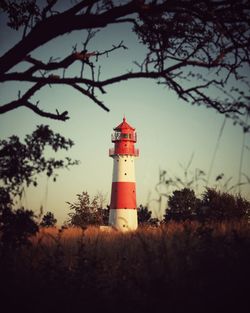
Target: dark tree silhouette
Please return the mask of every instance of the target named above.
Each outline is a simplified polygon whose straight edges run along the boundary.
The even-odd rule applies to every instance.
[[[207,188],[203,195],[200,207],[197,211],[197,215],[198,219],[203,220],[219,221],[230,220],[235,220],[244,218],[248,218],[248,215],[250,211],[250,202],[243,198],[239,195],[235,196],[229,193],[221,192],[211,188]]]
[[[73,141],[65,138],[59,134],[54,132],[46,125],[39,125],[32,134],[25,136],[23,144],[17,136],[12,136],[7,139],[9,140],[0,140],[0,180],[6,191],[10,193],[14,196],[17,195],[21,196],[25,185],[28,186],[32,184],[36,187],[38,174],[45,172],[48,177],[53,177],[54,182],[56,179],[56,175],[55,171],[58,169],[67,168],[72,165],[78,164],[78,161],[72,160],[68,157],[64,160],[60,159],[58,160],[52,157],[45,158],[44,154],[44,150],[49,147],[55,152],[61,149],[67,150],[73,146]],[[2,191],[0,196],[6,197]]]
[[[148,210],[148,207],[143,207],[145,206],[141,205],[138,208],[138,223],[140,224],[144,224],[148,223],[151,218],[152,212]]]
[[[188,219],[193,219],[196,213],[197,208],[198,208],[200,203],[199,199],[197,199],[193,190],[186,188],[183,189],[174,191],[172,196],[169,197],[168,203],[168,207],[164,216],[164,220],[167,221],[169,220],[184,221]]]
[[[138,214],[138,224],[144,226],[149,226],[149,225],[153,226],[157,226],[159,221],[158,220],[157,218],[152,218],[152,212],[150,211],[149,210],[147,206],[140,205],[137,210]]]
[[[0,211],[0,228],[1,244],[5,247],[17,248],[20,246],[29,244],[29,236],[35,234],[39,229],[37,224],[34,219],[34,212],[30,210],[25,210],[24,208],[13,210],[7,207]]]
[[[56,113],[44,110],[38,103],[33,103],[31,98],[38,91],[47,86],[66,85],[71,87],[90,99],[105,110],[109,110],[107,106],[99,99],[101,94],[105,93],[106,86],[131,79],[143,78],[156,80],[158,84],[162,84],[175,91],[180,98],[193,104],[202,105],[212,108],[234,119],[236,123],[243,125],[245,131],[249,131],[249,124],[243,116],[249,114],[249,55],[250,37],[249,28],[250,10],[248,2],[244,0],[232,1],[199,0],[195,1],[189,0],[130,0],[120,1],[108,0],[84,0],[76,2],[68,2],[67,6],[62,6],[60,1],[54,0],[49,1],[42,7],[38,1],[33,0],[27,1],[1,1],[1,9],[8,17],[8,26],[22,33],[20,41],[0,57],[0,81],[5,83],[13,81],[28,82],[30,87],[13,101],[1,105],[0,113],[4,113],[20,107],[27,107],[42,116],[64,121],[69,118],[67,111],[61,113],[55,109]],[[124,24],[138,36],[138,40],[146,47],[143,61],[134,61],[129,72],[120,73],[106,79],[101,79],[101,70],[100,65],[104,57],[116,50],[120,50],[122,60],[122,50],[127,48],[123,42],[124,38],[119,38],[120,42],[114,44],[110,49],[103,51],[88,51],[88,43],[94,36],[96,32],[115,24]],[[73,49],[71,53],[60,60],[55,56],[51,57],[49,61],[32,56],[34,50],[58,37],[76,30],[86,30],[86,39],[81,49],[77,49],[77,44]],[[81,62],[82,67],[80,73],[73,75],[67,75],[67,70],[77,61]],[[31,65],[23,70],[17,68],[22,63]]]
[[[6,208],[11,208],[13,204],[13,200],[10,194],[10,188],[2,187],[0,187],[0,211],[1,211]]]
[[[40,226],[45,227],[55,227],[55,226],[57,222],[57,220],[52,212],[47,212],[43,217],[41,222],[40,225]]]
[[[223,222],[222,221],[249,219],[250,207],[250,202],[240,195],[236,195],[236,196],[226,192],[222,192],[212,188],[207,188],[203,194],[201,199],[197,198],[193,190],[186,188],[174,191],[172,196],[169,197],[168,205],[164,217],[164,221],[166,222],[170,220],[183,221],[188,219],[191,220],[197,220],[202,222],[207,221]]]
[[[29,242],[28,237],[38,231],[38,226],[33,212],[22,208],[15,210],[13,208],[13,203],[15,196],[21,197],[25,186],[33,185],[37,187],[37,179],[39,174],[45,172],[48,177],[52,177],[55,182],[57,176],[55,171],[59,169],[66,168],[79,162],[73,161],[69,158],[58,160],[52,157],[45,157],[44,150],[50,147],[55,152],[61,149],[66,151],[73,146],[73,141],[65,138],[59,134],[54,132],[46,125],[39,125],[32,134],[26,135],[23,143],[18,136],[12,136],[5,140],[0,140],[0,182],[2,186],[0,188],[0,236],[3,244],[10,246],[18,246]],[[56,221],[52,216],[48,214],[44,216],[43,223],[45,227],[49,223],[54,225]]]

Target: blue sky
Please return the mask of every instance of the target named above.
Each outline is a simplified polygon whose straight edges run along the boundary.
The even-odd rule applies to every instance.
[[[53,111],[57,108],[61,112],[68,109],[70,118],[66,123],[42,118],[27,109],[22,108],[0,115],[0,138],[4,139],[13,134],[23,136],[33,131],[38,124],[48,124],[55,131],[74,140],[75,146],[68,152],[58,153],[58,157],[68,155],[72,158],[80,160],[81,164],[68,170],[59,171],[59,176],[57,182],[48,181],[46,177],[41,176],[38,188],[28,188],[22,204],[38,212],[41,205],[54,213],[60,223],[66,219],[69,212],[69,208],[65,201],[73,202],[76,198],[76,194],[87,190],[92,196],[98,192],[103,192],[109,204],[112,178],[112,160],[108,155],[108,150],[112,145],[110,136],[114,127],[120,123],[124,115],[132,126],[136,128],[138,139],[137,146],[140,150],[140,157],[136,162],[137,196],[137,204],[145,204],[150,200],[150,209],[158,214],[156,202],[152,201],[158,195],[153,191],[158,180],[159,169],[165,169],[170,176],[183,176],[183,171],[178,163],[187,164],[193,153],[193,160],[190,167],[191,172],[198,168],[208,173],[220,129],[225,117],[211,109],[191,105],[179,99],[173,91],[158,85],[153,80],[135,80],[112,85],[106,88],[107,94],[99,96],[110,109],[109,114],[77,92],[65,86],[43,88],[34,98],[34,102],[39,99],[41,107]],[[137,43],[136,38],[129,28],[116,25],[99,32],[90,44],[89,51],[101,51],[107,49],[123,40],[129,49],[116,51],[108,57],[104,56],[101,61],[102,68],[101,79],[130,70],[133,66],[132,61],[143,59],[144,48]],[[231,184],[237,183],[238,179],[243,136],[242,128],[233,125],[231,120],[227,119],[213,167],[210,181],[212,187],[217,174],[224,173],[226,178],[233,177]],[[72,47],[77,42],[80,50],[85,32],[74,32],[67,36],[63,36],[36,50],[31,56],[48,61],[49,57],[58,55],[64,57],[71,53]],[[1,103],[6,103],[16,97],[19,89],[24,90],[28,86],[24,83],[4,83],[0,87],[0,95]],[[0,51],[1,55],[20,38],[20,34],[10,30],[6,33],[4,26],[4,19],[1,19]],[[250,136],[246,133],[245,140],[243,166],[242,171],[250,177],[250,161]],[[250,200],[250,190],[249,185],[241,188],[243,195]],[[76,62],[69,74],[74,75],[80,71],[80,64]]]

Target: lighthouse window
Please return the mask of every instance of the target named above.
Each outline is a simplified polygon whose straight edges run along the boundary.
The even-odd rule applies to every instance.
[[[122,138],[129,138],[129,134],[122,134]]]
[[[125,161],[126,162],[127,162],[126,158]]]
[[[121,133],[119,132],[115,132],[114,137],[115,140],[119,140],[121,136]]]
[[[127,173],[124,174],[127,175]]]

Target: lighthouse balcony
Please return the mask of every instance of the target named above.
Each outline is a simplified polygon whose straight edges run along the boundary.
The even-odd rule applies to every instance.
[[[111,157],[115,155],[128,155],[132,156],[139,157],[139,149],[134,149],[134,151],[132,152],[128,151],[124,151],[120,152],[121,151],[115,151],[115,149],[114,148],[110,148],[109,151],[109,156]]]

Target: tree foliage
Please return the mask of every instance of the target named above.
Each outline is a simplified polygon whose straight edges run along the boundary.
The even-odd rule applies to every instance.
[[[56,179],[56,175],[55,171],[63,168],[67,168],[72,165],[78,164],[78,161],[74,161],[67,157],[65,160],[61,159],[58,160],[53,157],[45,157],[45,151],[47,147],[51,148],[55,153],[59,150],[67,150],[73,146],[73,141],[65,138],[59,134],[54,132],[46,125],[39,125],[32,134],[26,135],[23,143],[18,136],[12,136],[5,140],[0,140],[0,179],[7,191],[14,195],[22,195],[24,185],[28,186],[31,185],[37,186],[37,182],[38,174],[45,172],[48,177],[53,177],[54,182]]]
[[[37,103],[33,103],[31,99],[39,90],[48,86],[66,85],[78,91],[104,109],[109,110],[100,98],[107,86],[130,79],[146,78],[153,79],[174,91],[180,98],[193,104],[202,105],[212,108],[232,118],[243,126],[245,131],[249,131],[249,124],[243,116],[249,113],[249,79],[248,75],[250,62],[249,53],[249,29],[250,9],[247,1],[183,0],[178,1],[160,0],[127,0],[123,1],[105,0],[85,0],[69,3],[64,7],[60,1],[52,0],[43,5],[36,0],[22,1],[1,1],[1,8],[8,20],[8,26],[22,33],[20,41],[0,57],[0,82],[18,81],[29,83],[29,88],[12,101],[1,105],[0,113],[4,113],[20,107],[25,107],[42,116],[64,121],[69,118],[67,111],[61,113],[57,110],[46,111]],[[101,66],[105,56],[109,55],[114,51],[119,50],[122,58],[122,51],[127,48],[124,42],[125,38],[120,38],[120,42],[114,42],[111,48],[103,51],[88,51],[89,43],[98,30],[102,30],[110,26],[123,24],[134,32],[146,49],[142,60],[133,60],[130,71],[116,74],[106,79],[101,79]],[[76,30],[85,31],[86,36],[81,49],[77,42],[70,53],[58,61],[58,56],[53,56],[48,60],[32,56],[34,50],[58,37]],[[81,72],[70,76],[67,71],[72,68],[75,62],[81,62]],[[29,64],[28,69],[17,70],[16,66],[22,63]]]
[[[8,188],[0,187],[0,211],[1,211],[6,208],[11,208],[13,204],[13,200],[9,192],[8,193]]]
[[[7,207],[0,211],[0,232],[1,242],[4,247],[10,247],[17,248],[22,245],[26,245],[29,244],[29,236],[35,234],[38,230],[38,226],[34,218],[34,212],[30,210],[25,210],[24,208],[13,210]]]
[[[250,202],[243,198],[239,194],[238,196],[234,196],[228,193],[217,191],[215,189],[207,188],[202,197],[202,200],[200,208],[197,212],[198,218],[202,220],[222,221],[236,219],[246,218],[250,211]]]
[[[57,220],[52,212],[47,212],[43,217],[41,223],[40,221],[40,226],[45,227],[55,227],[55,226],[57,222]]]
[[[70,225],[84,228],[90,225],[104,225],[108,223],[108,216],[109,212],[108,209],[104,208],[100,205],[102,201],[101,197],[97,195],[91,198],[87,191],[86,191],[81,194],[77,194],[77,201],[73,203],[67,202],[72,212],[69,213],[69,221],[68,221]]]
[[[44,173],[55,181],[57,176],[56,170],[69,167],[78,163],[78,161],[74,161],[67,157],[65,160],[46,156],[46,149],[50,147],[53,152],[60,150],[67,150],[73,146],[73,141],[65,138],[59,134],[54,132],[46,125],[39,125],[32,134],[26,135],[22,143],[18,136],[12,136],[5,140],[0,140],[0,181],[2,186],[0,188],[0,234],[2,242],[6,245],[13,246],[18,246],[29,242],[28,238],[31,234],[35,234],[38,230],[38,224],[32,211],[21,208],[14,210],[13,205],[14,197],[18,195],[21,197],[23,193],[24,187],[32,185],[37,186],[37,181],[39,174]],[[52,213],[48,212],[43,218],[41,226],[55,226],[56,220]]]
[[[152,212],[148,210],[148,208],[141,205],[138,208],[138,223],[141,224],[147,223],[151,218]]]
[[[149,210],[147,206],[140,205],[137,209],[138,215],[138,224],[142,226],[150,225],[152,226],[156,226],[158,223],[158,219],[156,218],[152,218],[152,212],[150,211]]]
[[[172,196],[169,197],[168,205],[164,217],[164,221],[174,220],[177,221],[191,220],[206,221],[212,221],[219,222],[233,220],[248,219],[250,215],[250,202],[239,195],[235,196],[226,192],[221,192],[211,188],[207,188],[203,194],[201,199],[197,198],[193,190],[186,188],[174,191]]]
[[[172,196],[169,197],[168,204],[168,208],[164,217],[164,220],[170,220],[172,219],[178,221],[183,221],[188,219],[192,219],[196,212],[196,210],[199,205],[199,200],[197,199],[193,190],[186,188],[183,189],[174,191]]]

